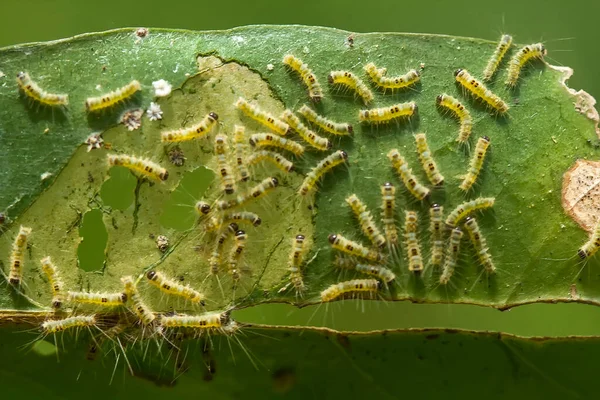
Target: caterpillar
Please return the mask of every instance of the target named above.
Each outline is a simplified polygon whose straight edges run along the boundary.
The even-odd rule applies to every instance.
[[[203,138],[210,134],[212,130],[217,123],[219,117],[215,112],[210,112],[199,122],[186,128],[181,128],[181,129],[165,131],[161,132],[161,142],[166,143],[172,143],[188,141]]]
[[[256,214],[252,212],[244,211],[233,213],[227,213],[222,216],[224,222],[229,222],[233,221],[238,223],[243,222],[249,223],[256,227],[261,225],[262,221],[260,217]]]
[[[470,162],[468,171],[459,187],[464,191],[468,191],[473,185],[476,181],[484,163],[487,150],[490,144],[490,137],[484,136],[479,138],[475,148],[475,151]]]
[[[247,239],[247,234],[242,230],[238,230],[235,234],[234,238],[235,240],[235,244],[231,251],[229,259],[229,272],[232,277],[233,281],[238,281],[241,277],[239,265],[241,258],[243,252],[246,247]]]
[[[290,54],[286,54],[283,59],[283,63],[289,67],[292,70],[299,74],[303,82],[306,86],[308,90],[309,96],[313,102],[320,102],[323,97],[323,90],[316,77],[310,68],[298,58]]]
[[[375,223],[371,214],[368,210],[366,205],[354,194],[348,196],[345,200],[352,210],[360,225],[363,232],[376,247],[383,247],[386,242],[385,238],[380,232]]]
[[[256,147],[276,147],[290,152],[297,156],[301,156],[304,152],[304,146],[291,140],[283,138],[279,136],[274,135],[265,133],[260,133],[251,135],[249,142],[251,146]]]
[[[279,180],[274,177],[268,177],[252,188],[247,192],[241,195],[239,195],[234,199],[227,201],[220,200],[217,204],[217,208],[223,211],[231,208],[243,206],[253,200],[261,198],[276,188],[279,184]]]
[[[234,130],[234,141],[238,179],[243,182],[249,181],[250,175],[249,171],[247,167],[247,155],[249,151],[245,131],[245,126],[235,125]]]
[[[579,248],[577,253],[581,260],[591,257],[600,249],[600,220],[598,220],[591,235],[590,239]]]
[[[235,212],[225,213],[217,217],[213,217],[209,223],[207,227],[207,231],[213,231],[222,227],[224,223],[229,223],[233,222],[240,223],[244,222],[245,223],[251,224],[255,227],[260,226],[262,222],[261,218],[256,214],[252,212],[241,211],[239,212]]]
[[[483,72],[483,79],[488,82],[493,76],[497,70],[502,60],[507,52],[510,48],[512,43],[512,36],[507,34],[503,34],[492,56],[488,62]]]
[[[121,154],[108,154],[107,158],[109,166],[122,166],[132,171],[156,181],[166,181],[170,175],[167,170],[156,163],[146,159],[138,158],[134,156]]]
[[[418,214],[414,211],[405,211],[405,218],[404,233],[405,245],[407,252],[407,257],[409,265],[409,271],[413,272],[417,274],[423,271],[424,268],[423,261],[421,254],[421,247],[418,240]]]
[[[467,217],[465,221],[464,227],[468,234],[475,250],[478,258],[481,264],[489,274],[494,274],[496,270],[490,254],[486,239],[481,233],[479,226],[475,218]]]
[[[321,292],[320,297],[322,302],[329,302],[349,294],[361,294],[375,296],[380,288],[380,283],[375,279],[356,279],[353,280],[336,283]]]
[[[347,153],[341,149],[336,151],[322,160],[308,173],[298,191],[299,195],[305,196],[314,189],[317,183],[323,175],[336,166],[344,163],[347,161],[348,157]]]
[[[367,264],[357,263],[350,259],[337,256],[336,255],[335,264],[338,268],[351,269],[363,274],[373,276],[382,281],[388,284],[396,279],[396,275],[389,269],[378,265],[371,265]]]
[[[341,136],[345,136],[349,135],[353,133],[353,126],[349,124],[345,123],[338,123],[324,117],[316,113],[316,112],[306,105],[303,105],[298,111],[308,122],[317,127],[323,131],[333,135]]]
[[[335,85],[340,85],[355,91],[358,96],[363,100],[364,104],[367,105],[373,101],[374,97],[370,89],[366,86],[362,80],[352,73],[348,71],[331,71],[328,76],[328,80],[330,84]]]
[[[289,126],[287,124],[268,113],[262,110],[258,107],[247,102],[244,98],[240,97],[235,103],[235,107],[242,111],[247,116],[263,125],[279,135],[283,136],[287,134],[289,130]]]
[[[509,86],[515,86],[517,83],[522,69],[525,64],[534,59],[542,59],[548,53],[542,43],[537,43],[535,44],[527,45],[518,51],[509,62],[507,78],[505,84]]]
[[[225,243],[229,237],[233,234],[239,230],[237,223],[230,223],[227,228],[222,230],[218,237],[213,250],[209,259],[209,265],[211,274],[216,275],[218,274],[220,265],[222,264],[222,256]]]
[[[97,97],[90,97],[85,101],[85,105],[87,112],[94,112],[103,110],[111,107],[135,95],[137,92],[142,90],[140,83],[136,79],[126,85],[116,90]]]
[[[59,320],[51,320],[43,322],[41,326],[44,333],[49,334],[56,333],[79,327],[91,327],[96,325],[96,318],[94,314],[89,316],[74,316]]]
[[[467,216],[474,211],[493,207],[495,202],[495,198],[483,198],[481,197],[476,199],[463,203],[456,207],[448,216],[445,222],[448,226],[453,228],[457,226],[461,220]]]
[[[344,237],[340,234],[331,234],[328,236],[328,240],[331,246],[335,249],[343,252],[347,254],[365,259],[374,262],[379,262],[383,260],[383,255],[379,252],[373,249],[369,249],[358,243],[350,240]]]
[[[195,208],[195,209],[200,216],[205,216],[209,214],[211,210],[211,205],[206,202],[201,200],[196,203]]]
[[[140,320],[144,326],[148,326],[154,323],[156,319],[156,317],[152,311],[143,301],[137,289],[135,282],[131,276],[125,276],[120,279],[124,286],[125,293],[133,304],[133,311]]]
[[[160,326],[164,328],[189,328],[207,330],[220,330],[233,323],[230,317],[230,312],[211,312],[200,315],[194,316],[182,314],[169,316],[163,315],[160,319]]]
[[[282,119],[307,143],[314,148],[318,150],[325,151],[331,149],[332,143],[326,138],[321,137],[304,125],[297,116],[296,117],[290,109],[286,109],[282,115]]]
[[[429,196],[430,190],[418,182],[408,165],[406,161],[401,155],[397,149],[393,149],[388,152],[387,157],[391,162],[392,166],[400,177],[406,188],[417,200],[422,200]]]
[[[475,78],[465,69],[457,69],[454,74],[455,76],[455,80],[467,91],[473,96],[480,99],[498,113],[501,114],[508,112],[509,106],[498,96],[486,88],[484,84]]]
[[[432,154],[429,148],[426,137],[425,133],[420,133],[415,135],[416,146],[418,155],[422,166],[426,173],[428,180],[434,185],[438,186],[444,184],[444,178],[439,171],[437,165],[433,159]]]
[[[440,276],[440,284],[446,285],[449,281],[453,274],[458,261],[458,257],[460,252],[460,244],[464,234],[459,228],[454,228],[451,232],[448,246],[446,252],[445,260],[442,272]]]
[[[285,172],[290,172],[294,170],[294,164],[282,155],[276,152],[265,150],[256,150],[248,157],[247,162],[248,165],[254,165],[262,161],[268,161],[272,163],[281,170]]]
[[[456,140],[459,144],[463,144],[467,143],[472,132],[473,120],[470,113],[463,104],[453,97],[444,93],[445,94],[438,95],[436,99],[436,104],[451,111],[459,120],[460,124],[459,134]]]
[[[38,102],[43,105],[51,107],[66,107],[69,103],[69,98],[67,94],[56,94],[47,92],[40,87],[35,81],[33,81],[27,72],[19,72],[16,76],[17,83],[21,91],[28,97],[33,100]]]
[[[217,161],[217,168],[221,181],[221,187],[224,193],[229,195],[234,193],[236,189],[236,182],[230,165],[227,159],[228,148],[227,141],[227,136],[219,133],[215,138],[215,150]]]
[[[125,305],[128,299],[127,293],[93,293],[85,292],[67,291],[67,301],[71,303],[90,304],[108,307],[116,307]]]
[[[305,235],[298,234],[292,240],[292,247],[288,262],[289,278],[295,289],[297,294],[300,294],[304,292],[306,288],[304,282],[301,268],[303,263],[307,245]]]
[[[22,280],[22,271],[24,263],[24,253],[26,249],[29,235],[31,235],[32,229],[28,227],[21,226],[12,246],[10,261],[10,270],[8,280],[11,285],[18,286]]]
[[[441,266],[443,261],[444,239],[444,235],[443,206],[434,203],[429,210],[430,220],[430,224],[431,256],[430,263],[434,266]]]
[[[388,123],[399,118],[409,118],[417,112],[418,108],[415,102],[409,102],[405,103],[400,103],[385,107],[379,108],[359,110],[359,120],[364,123],[379,124]]]
[[[367,74],[375,85],[382,89],[401,89],[415,84],[420,81],[420,76],[419,72],[413,69],[409,70],[406,74],[394,77],[386,77],[387,68],[377,68],[375,64],[371,62],[365,65],[364,69]]]
[[[57,268],[52,261],[50,255],[40,260],[42,266],[42,270],[46,275],[50,285],[52,294],[52,301],[51,303],[53,308],[57,309],[61,307],[63,303],[63,283]]]
[[[167,277],[162,272],[151,270],[146,273],[146,277],[149,283],[167,294],[182,297],[196,304],[204,305],[205,299],[205,295],[187,285],[183,285]]]
[[[393,184],[388,181],[381,186],[382,206],[382,222],[384,226],[384,231],[388,244],[395,246],[398,244],[398,234],[395,221],[395,211],[396,205],[395,196],[396,190]]]

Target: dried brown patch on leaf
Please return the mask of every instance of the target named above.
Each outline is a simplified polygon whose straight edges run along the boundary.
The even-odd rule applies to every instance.
[[[564,174],[562,192],[562,204],[565,211],[570,216],[586,231],[591,232],[600,217],[600,161],[577,160],[575,164]]]
[[[600,130],[599,126],[600,120],[600,115],[595,107],[597,100],[583,89],[578,91],[569,87],[566,82],[573,74],[573,69],[566,67],[549,65],[549,67],[562,73],[560,83],[571,95],[575,97],[574,107],[576,111],[582,114],[592,121],[594,122],[595,129],[598,136],[600,139]]]

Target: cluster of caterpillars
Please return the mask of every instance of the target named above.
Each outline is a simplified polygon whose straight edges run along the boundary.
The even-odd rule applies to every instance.
[[[57,315],[69,314],[64,318],[50,318],[41,324],[42,336],[80,328],[96,328],[102,332],[94,337],[93,341],[97,350],[97,343],[105,339],[114,339],[132,325],[131,315],[134,319],[134,325],[139,325],[146,338],[159,335],[168,339],[180,330],[190,331],[195,336],[217,333],[231,335],[239,329],[239,325],[230,317],[230,310],[215,312],[205,312],[194,315],[175,313],[155,313],[145,302],[138,289],[139,281],[145,280],[166,295],[183,299],[193,307],[204,307],[206,296],[202,293],[189,285],[185,285],[162,272],[154,269],[148,271],[135,280],[130,275],[120,278],[124,289],[115,293],[72,291],[66,288],[61,277],[60,271],[48,255],[40,261],[42,270],[48,279],[52,295],[51,306]],[[107,310],[127,310],[127,314],[122,314],[117,321],[102,317]],[[89,309],[96,312],[89,314]]]
[[[241,97],[233,104],[244,116],[257,122],[269,132],[248,133],[243,125],[236,126],[232,135],[220,133],[213,136],[215,168],[219,176],[223,198],[210,203],[201,199],[195,207],[206,230],[216,232],[209,264],[211,274],[218,274],[224,265],[235,283],[241,278],[242,258],[249,235],[239,226],[246,223],[257,228],[261,223],[261,217],[245,209],[246,205],[271,193],[279,186],[279,180],[271,176],[250,187],[246,184],[253,177],[252,166],[266,161],[288,174],[296,170],[293,159],[302,156],[308,146],[312,151],[330,152],[309,171],[297,192],[300,198],[315,194],[320,179],[332,168],[347,163],[348,155],[345,150],[333,150],[333,140],[320,135],[347,136],[354,134],[353,125],[328,119],[306,104],[295,112],[287,109],[278,117]],[[424,264],[418,233],[418,213],[407,209],[402,236],[396,224],[395,186],[388,182],[381,186],[383,232],[379,229],[366,205],[354,194],[346,199],[371,245],[365,246],[336,233],[329,236],[330,245],[348,256],[335,259],[337,267],[350,268],[374,276],[379,282],[390,283],[395,279],[394,273],[384,266],[386,257],[381,250],[396,248],[403,236],[410,270],[417,273],[423,271]],[[444,267],[440,282],[446,283],[452,273],[462,236],[462,226],[471,239],[482,264],[490,274],[495,270],[484,239],[474,218],[470,217],[461,226],[460,221],[474,210],[492,206],[494,199],[479,198],[458,207],[442,225],[443,206],[432,205],[430,214],[432,250],[430,265]],[[385,93],[411,88],[421,81],[421,72],[412,69],[400,76],[387,76],[387,70],[370,62],[363,68],[372,86]],[[210,112],[201,119],[184,128],[160,132],[160,141],[166,145],[200,139],[209,140],[220,120],[216,112]],[[160,182],[169,179],[168,169],[150,160],[127,154],[107,154],[108,164],[126,167],[139,176]],[[456,82],[467,92],[501,115],[509,111],[509,106],[465,69],[459,69],[454,73]],[[385,124],[400,119],[411,118],[418,110],[417,104],[412,101],[383,107],[359,110],[357,118],[363,124]],[[418,201],[428,199],[431,190],[419,181],[398,149],[391,149],[387,156],[406,190]],[[292,244],[288,265],[290,282],[299,295],[305,291],[302,273],[305,255],[309,252],[310,240],[299,232],[290,238]],[[50,93],[44,90],[24,71],[16,75],[19,89],[31,100],[50,107],[68,107],[68,95]],[[87,98],[84,108],[90,113],[100,112],[126,101],[143,88],[136,79],[128,84],[101,96]],[[461,123],[456,142],[467,145],[473,128],[473,120],[469,111],[456,98],[444,93],[436,97],[436,104],[456,116]],[[368,106],[375,97],[369,87],[355,72],[337,70],[328,73],[328,82],[333,86],[352,91]],[[302,60],[291,54],[283,56],[283,64],[300,77],[312,101],[318,104],[325,95],[316,75]],[[435,187],[444,184],[445,179],[434,159],[425,133],[415,134],[415,145],[419,160],[430,183]],[[516,86],[522,68],[532,59],[542,59],[547,52],[542,44],[533,44],[521,48],[510,61],[506,85]],[[467,193],[477,181],[490,145],[490,137],[483,136],[478,139],[469,167],[458,187]],[[371,292],[382,286],[367,280],[336,284],[321,294],[321,299],[326,302],[351,292]],[[486,81],[493,77],[512,44],[510,35],[503,35],[483,74]],[[19,234],[12,253],[9,280],[12,284],[19,285],[23,259],[21,242],[25,231]],[[53,292],[53,305],[65,301],[94,303],[97,298],[91,295],[72,292],[60,294]],[[136,296],[130,284],[122,294],[125,302]],[[189,301],[203,297],[189,288],[178,293],[186,293]],[[105,297],[105,305],[119,303],[118,297]],[[442,226],[448,226],[451,230],[447,241]],[[226,244],[231,238],[233,243],[226,256]],[[163,275],[153,271],[156,282]],[[49,280],[52,268],[45,266]],[[291,139],[294,134],[301,140]]]

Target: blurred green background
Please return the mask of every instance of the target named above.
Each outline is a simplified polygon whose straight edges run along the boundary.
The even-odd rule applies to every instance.
[[[544,42],[549,51],[548,62],[572,67],[576,71],[569,86],[587,91],[596,97],[600,95],[600,80],[596,68],[600,61],[600,51],[597,21],[600,10],[600,2],[581,0],[567,2],[531,0],[527,1],[506,0],[500,2],[424,0],[416,2],[402,2],[387,0],[371,0],[364,2],[305,0],[298,2],[269,0],[208,2],[190,0],[168,1],[148,0],[144,1],[114,0],[92,2],[72,0],[2,0],[3,21],[0,25],[0,46],[35,41],[53,40],[81,33],[124,27],[157,27],[201,30],[222,29],[251,24],[297,24],[329,26],[356,32],[417,32],[479,37],[496,41],[503,32],[513,34],[517,43]],[[282,324],[307,324],[351,330],[422,327],[449,327],[501,331],[524,335],[600,335],[600,308],[574,304],[544,304],[525,306],[505,312],[465,305],[415,305],[408,303],[349,302],[299,310],[283,305],[270,305],[239,311],[235,318],[245,321]]]

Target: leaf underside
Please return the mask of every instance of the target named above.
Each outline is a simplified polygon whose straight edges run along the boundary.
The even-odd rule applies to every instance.
[[[249,326],[235,340],[224,337],[213,337],[211,342],[204,340],[177,342],[180,353],[163,341],[161,352],[157,351],[155,343],[131,345],[127,352],[127,359],[133,371],[133,376],[129,375],[123,355],[114,343],[106,341],[101,344],[95,358],[88,360],[90,347],[93,343],[85,332],[80,332],[80,341],[68,340],[69,334],[59,339],[60,374],[50,373],[58,368],[55,354],[41,349],[34,351],[17,350],[27,333],[4,326],[0,331],[0,348],[4,357],[0,367],[0,378],[7,396],[70,398],[79,397],[83,386],[89,399],[155,397],[160,394],[184,398],[196,398],[207,395],[213,398],[246,398],[259,393],[262,398],[305,398],[308,392],[319,398],[366,398],[373,395],[387,399],[409,396],[431,398],[443,393],[446,398],[479,398],[483,392],[488,399],[506,399],[546,398],[551,399],[594,398],[594,370],[590,368],[564,368],[568,366],[593,365],[600,355],[598,338],[572,338],[568,339],[524,338],[490,333],[434,329],[361,333],[341,333],[325,329]],[[246,356],[240,345],[251,355]]]

